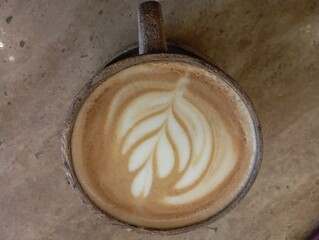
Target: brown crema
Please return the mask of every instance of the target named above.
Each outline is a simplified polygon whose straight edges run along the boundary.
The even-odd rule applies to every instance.
[[[101,209],[121,221],[141,227],[157,229],[171,229],[187,226],[204,220],[217,213],[230,203],[246,183],[252,170],[256,152],[256,135],[252,119],[246,106],[235,89],[212,72],[186,63],[178,62],[161,61],[141,64],[127,68],[102,82],[86,99],[77,116],[74,126],[71,140],[72,162],[77,177],[81,186],[91,200]]]

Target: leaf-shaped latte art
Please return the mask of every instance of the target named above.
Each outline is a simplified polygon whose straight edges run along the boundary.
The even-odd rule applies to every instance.
[[[98,83],[80,107],[75,120],[68,132],[72,164],[79,183],[90,199],[98,208],[117,219],[136,226],[161,230],[184,227],[202,221],[218,213],[227,206],[244,190],[259,164],[259,133],[250,104],[243,100],[240,91],[220,73],[199,61],[193,65],[183,60],[171,61],[166,58],[139,64],[128,61],[125,69],[115,73],[116,68],[112,68],[104,75],[106,79]]]
[[[175,164],[178,164],[178,172],[182,174],[180,178],[176,183],[174,189],[183,189],[190,186],[201,179],[210,162],[213,147],[212,130],[206,118],[199,108],[184,97],[184,93],[187,82],[187,78],[181,78],[175,89],[171,91],[161,92],[151,92],[143,94],[134,99],[126,108],[123,112],[118,127],[118,135],[123,143],[121,148],[122,154],[127,155],[128,159],[128,171],[135,174],[131,187],[131,194],[136,197],[140,196],[146,197],[151,193],[152,185],[155,176],[162,180],[171,174]]]

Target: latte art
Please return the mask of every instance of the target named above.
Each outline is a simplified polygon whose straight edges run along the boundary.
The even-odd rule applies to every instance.
[[[135,174],[131,187],[131,194],[136,197],[149,197],[154,181],[160,181],[164,178],[169,178],[171,174],[176,181],[172,187],[176,190],[182,190],[177,196],[163,195],[163,201],[170,204],[188,203],[202,197],[216,187],[231,171],[235,164],[230,152],[223,158],[216,154],[215,149],[219,142],[228,143],[227,152],[232,150],[231,142],[228,135],[218,139],[214,139],[214,128],[208,121],[204,113],[184,96],[190,95],[186,88],[189,79],[185,76],[179,79],[174,89],[170,91],[161,90],[147,92],[134,99],[128,104],[119,118],[119,122],[116,128],[119,142],[115,144],[120,146],[121,152],[128,161],[128,172]],[[111,110],[121,104],[122,97],[120,93],[114,100]],[[216,125],[226,133],[227,129],[220,120]],[[208,168],[212,171],[220,172],[218,178],[213,175],[207,173]],[[114,117],[109,115],[110,120]],[[139,85],[144,83],[139,81]]]
[[[131,191],[134,196],[138,196],[142,194],[145,197],[149,195],[155,173],[160,179],[168,177],[171,173],[176,163],[178,172],[182,172],[187,166],[188,168],[183,175],[174,186],[177,189],[188,187],[201,177],[209,163],[211,159],[212,147],[212,130],[204,115],[192,104],[183,97],[183,85],[187,84],[187,78],[182,78],[177,84],[177,88],[170,92],[152,92],[141,96],[128,105],[120,120],[119,128],[120,136],[124,135],[125,140],[122,149],[124,154],[133,148],[129,157],[129,172],[143,168],[136,174],[131,187]],[[150,111],[142,111],[147,108]],[[134,115],[139,117],[134,119]],[[156,168],[152,166],[156,164]],[[153,171],[157,168],[157,172]]]
[[[251,171],[256,152],[254,127],[246,106],[241,100],[235,89],[214,74],[204,69],[183,63],[162,61],[142,64],[130,67],[112,76],[97,87],[89,96],[80,109],[73,128],[72,141],[72,159],[75,172],[82,188],[97,206],[115,218],[139,226],[160,229],[167,229],[185,226],[201,221],[215,214],[228,205],[245,184]]]

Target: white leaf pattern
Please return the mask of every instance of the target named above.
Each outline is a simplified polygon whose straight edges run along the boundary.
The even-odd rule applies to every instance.
[[[184,99],[177,102],[177,109],[179,109],[183,116],[187,116],[189,117],[183,118],[190,133],[192,139],[193,147],[193,154],[191,163],[187,170],[181,179],[177,182],[176,187],[177,189],[181,189],[189,186],[195,182],[200,176],[206,168],[211,158],[212,135],[212,131],[208,122],[204,115],[192,104],[188,102]]]
[[[185,129],[184,130],[173,115],[170,115],[168,121],[168,128],[169,132],[171,135],[171,137],[176,143],[177,152],[179,157],[179,172],[183,171],[185,168],[189,160],[190,156],[190,143],[187,135]]]
[[[155,175],[162,179],[168,177],[174,168],[176,162],[178,165],[178,172],[183,174],[175,185],[175,189],[182,189],[188,187],[200,178],[209,163],[212,150],[212,131],[206,118],[196,106],[184,97],[185,86],[187,82],[187,78],[182,78],[173,91],[150,92],[136,97],[126,108],[123,112],[118,130],[118,134],[122,142],[122,154],[127,155],[128,161],[128,170],[135,174],[131,187],[132,195],[136,197],[146,197],[150,194]],[[157,168],[157,174],[153,171]]]
[[[152,156],[152,152],[156,144],[157,140],[156,136],[153,136],[142,143],[138,146],[134,150],[131,155],[129,162],[129,172],[135,171],[137,169],[146,162],[146,160],[150,158]]]
[[[160,178],[164,178],[167,177],[172,170],[173,168],[175,159],[174,152],[173,148],[169,141],[167,136],[166,133],[162,133],[162,135],[158,143],[157,148],[156,154],[158,174]],[[165,151],[162,150],[166,149],[165,150]]]
[[[128,131],[138,122],[142,119],[149,116],[153,115],[155,113],[163,110],[170,104],[172,96],[170,92],[150,92],[138,97],[134,102],[134,103],[129,105],[126,109],[121,120],[120,125],[122,126],[119,132],[119,136],[122,137],[127,134]],[[117,100],[113,101],[116,102]],[[143,111],[140,110],[143,109]]]
[[[165,114],[159,114],[147,119],[144,120],[146,121],[142,121],[136,124],[128,134],[123,145],[122,153],[125,154],[136,142],[136,140],[143,138],[145,133],[150,133],[156,130],[157,129],[159,129],[165,120],[166,116]]]
[[[132,194],[136,197],[142,195],[145,197],[149,194],[151,187],[153,179],[152,163],[151,159],[149,159],[145,167],[138,173],[133,181],[132,186]]]

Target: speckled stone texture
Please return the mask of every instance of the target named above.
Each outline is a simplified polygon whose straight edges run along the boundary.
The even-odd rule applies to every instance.
[[[60,144],[60,135],[67,111],[74,96],[89,79],[102,69],[113,56],[127,46],[137,41],[136,9],[138,1],[63,0],[52,1],[46,0],[0,0],[0,191],[0,239],[96,239],[124,239],[128,240],[149,239],[176,239],[275,240],[305,239],[319,223],[319,2],[315,0],[279,0],[275,1],[237,0],[194,1],[186,0],[162,1],[163,10],[168,41],[187,45],[207,54],[223,69],[236,79],[251,98],[259,115],[264,135],[264,158],[262,168],[255,184],[244,200],[226,216],[210,225],[191,232],[175,236],[147,236],[122,230],[115,226],[107,225],[97,218],[83,205],[72,191],[66,180],[61,161]]]

